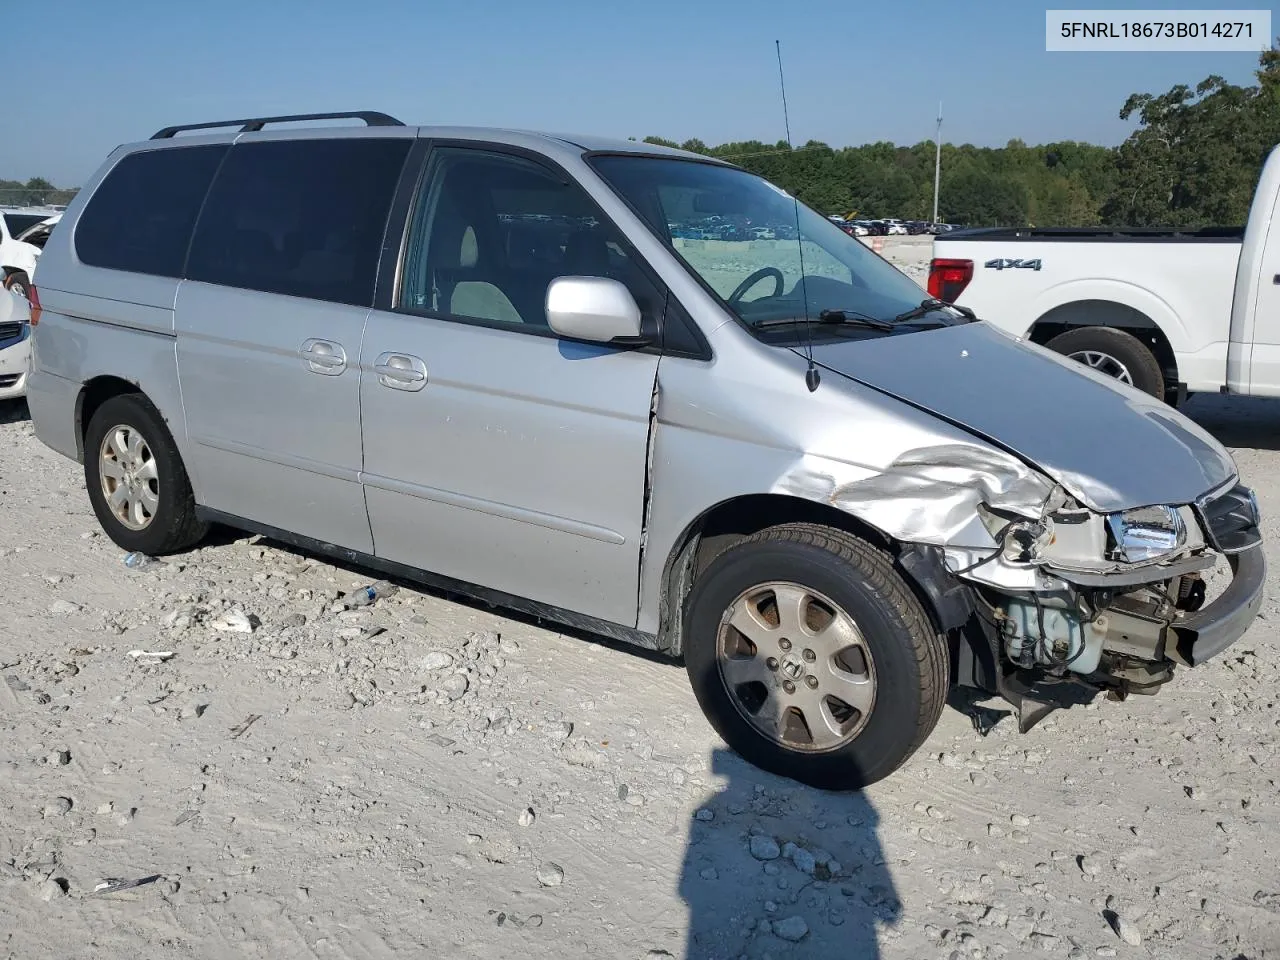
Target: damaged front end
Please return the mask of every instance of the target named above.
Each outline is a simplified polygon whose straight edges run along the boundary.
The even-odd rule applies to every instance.
[[[827,502],[889,534],[898,542],[900,566],[930,598],[941,628],[957,638],[955,683],[1005,697],[1016,709],[1023,732],[1057,707],[1086,702],[1103,692],[1114,699],[1157,692],[1179,666],[1196,666],[1242,636],[1261,606],[1265,573],[1256,499],[1247,487],[1229,484],[1191,504],[1151,505],[1111,512],[1096,510],[1077,487],[1074,493],[1015,457],[980,443],[953,443],[909,450],[880,473],[839,483],[817,471],[793,475],[783,489]],[[1230,568],[1231,582],[1209,603],[1208,587],[1222,567]]]
[[[969,584],[986,641],[994,646],[996,691],[1015,705],[1023,732],[1056,707],[1087,700],[1102,690],[1118,701],[1132,694],[1153,694],[1173,677],[1176,666],[1196,666],[1242,636],[1261,606],[1265,576],[1256,499],[1248,488],[1237,485],[1193,504],[1148,506],[1107,514],[1096,512],[1059,487],[1054,487],[1039,518],[1028,518],[984,504],[977,511],[997,548],[985,554],[954,548],[945,550],[948,571]],[[1231,583],[1209,604],[1206,578],[1219,564],[1230,568]]]

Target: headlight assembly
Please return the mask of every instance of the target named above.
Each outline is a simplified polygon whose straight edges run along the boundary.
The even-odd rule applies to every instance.
[[[1005,559],[1012,562],[1029,563],[1040,559],[1044,548],[1053,541],[1054,534],[1053,523],[1049,518],[1037,521],[1025,520],[1014,522],[1007,527],[1002,543],[1002,552]]]
[[[1179,510],[1169,506],[1150,506],[1108,515],[1107,522],[1112,541],[1110,545],[1111,559],[1132,563],[1152,562],[1177,552],[1187,543],[1186,524]]]

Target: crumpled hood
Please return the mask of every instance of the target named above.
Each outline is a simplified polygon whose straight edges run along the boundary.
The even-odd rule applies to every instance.
[[[1104,513],[1148,505],[1190,503],[1238,475],[1230,455],[1212,436],[1169,406],[1039,346],[1017,340],[981,321],[939,329],[814,345],[814,359],[820,366],[893,396],[954,423],[1036,465],[1087,506]]]

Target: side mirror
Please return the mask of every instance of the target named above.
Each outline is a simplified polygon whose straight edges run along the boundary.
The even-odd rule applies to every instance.
[[[633,345],[643,343],[640,310],[626,286],[616,280],[598,277],[568,276],[555,278],[548,286],[545,307],[548,323],[552,330],[564,337],[602,343],[616,342]]]

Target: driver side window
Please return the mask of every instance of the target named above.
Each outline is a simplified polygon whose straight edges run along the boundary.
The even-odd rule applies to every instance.
[[[611,277],[625,284],[635,298],[648,325],[655,329],[662,297],[633,261],[616,230],[601,220],[583,189],[563,176],[522,157],[468,148],[439,148],[415,209],[407,250],[400,308],[475,323],[550,334],[545,311],[546,288],[559,276]]]

